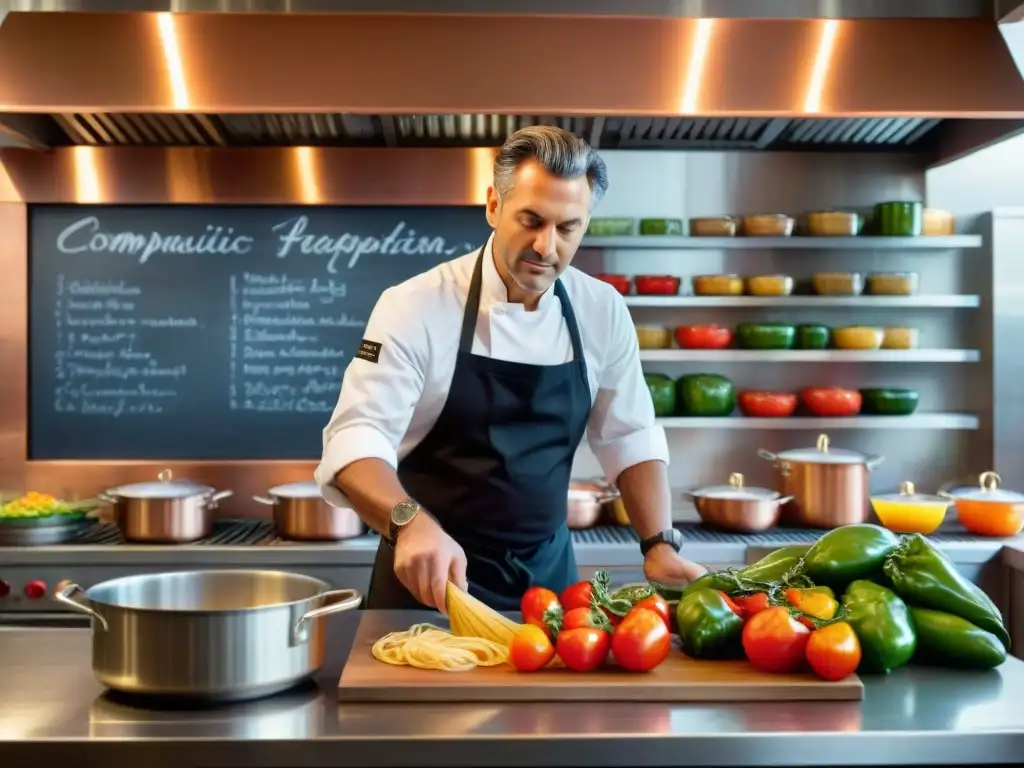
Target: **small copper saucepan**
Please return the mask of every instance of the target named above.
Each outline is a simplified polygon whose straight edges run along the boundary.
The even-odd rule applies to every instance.
[[[625,514],[620,495],[616,488],[599,481],[574,481],[569,485],[568,498],[567,525],[571,529],[582,529],[592,527],[601,521],[603,511],[608,504],[612,504],[615,521],[619,524],[628,524],[628,519],[623,521]]]
[[[743,474],[731,473],[727,485],[701,488],[684,493],[693,499],[699,515],[704,523],[727,530],[749,533],[763,531],[776,525],[779,520],[781,506],[793,498],[782,497],[780,493],[766,488],[745,487]]]
[[[312,481],[303,481],[270,488],[267,496],[253,496],[254,501],[273,507],[273,517],[278,534],[284,539],[310,541],[334,541],[358,537],[366,532],[365,526],[354,510],[349,508],[334,507],[324,500],[316,483]]]

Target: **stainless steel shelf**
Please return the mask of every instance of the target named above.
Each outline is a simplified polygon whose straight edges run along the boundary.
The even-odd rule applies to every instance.
[[[641,350],[640,357],[643,362],[704,362],[735,363],[758,362],[873,363],[969,363],[980,361],[980,352],[976,350],[946,349],[885,350],[869,351],[825,350],[709,350],[666,349],[662,350]]]
[[[686,296],[626,296],[625,300],[628,306],[640,308],[668,308],[672,307],[713,308],[834,308],[839,307],[876,308],[976,308],[980,306],[980,297],[974,295],[867,296]]]
[[[798,417],[786,418],[753,418],[740,416],[719,418],[697,417],[671,417],[658,419],[659,424],[668,429],[690,428],[725,429],[798,430],[873,429],[877,428],[896,429],[965,430],[976,430],[979,426],[979,418],[970,414],[922,413],[908,416],[860,416],[841,418]]]
[[[909,238],[905,237],[702,237],[656,236],[590,237],[583,239],[581,248],[623,249],[636,249],[771,249],[802,250],[813,249],[874,251],[879,250],[939,250],[979,248],[984,244],[980,235],[956,235],[950,236]]]

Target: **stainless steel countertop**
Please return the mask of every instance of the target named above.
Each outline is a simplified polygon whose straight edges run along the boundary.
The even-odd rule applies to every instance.
[[[0,563],[10,566],[44,565],[173,567],[269,567],[280,568],[313,566],[366,568],[372,565],[378,541],[377,536],[366,536],[341,542],[307,543],[285,542],[277,538],[270,521],[248,520],[235,529],[225,522],[226,528],[202,543],[170,546],[118,545],[111,543],[120,539],[115,529],[109,528],[84,538],[82,543],[43,547],[0,548]],[[769,550],[796,543],[810,543],[824,532],[805,529],[777,529],[755,534],[740,534],[710,530],[693,523],[676,524],[685,533],[684,554],[695,561],[712,565],[738,565],[746,563],[749,550]],[[582,567],[609,567],[640,568],[642,563],[636,535],[631,528],[606,526],[573,532],[573,541],[578,564]],[[1024,549],[1024,537],[995,539],[973,536],[954,522],[944,526],[933,538],[936,544],[959,564],[987,562],[1006,545]]]
[[[1024,712],[1019,695],[1024,688],[1024,662],[1013,659],[988,674],[908,668],[885,678],[867,677],[863,703],[635,704],[592,704],[338,705],[335,688],[351,642],[356,616],[349,614],[328,619],[328,661],[312,685],[264,701],[210,709],[148,710],[104,692],[90,675],[88,630],[0,630],[0,755],[5,766],[138,764],[148,768],[202,766],[457,766],[866,765],[1011,764],[1024,761]],[[402,626],[429,617],[411,612],[393,617]]]

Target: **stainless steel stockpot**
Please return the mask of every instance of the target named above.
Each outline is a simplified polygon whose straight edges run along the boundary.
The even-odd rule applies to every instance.
[[[171,470],[162,470],[157,481],[131,484],[110,489],[99,495],[100,499],[113,505],[115,521],[128,541],[144,543],[188,543],[208,536],[213,529],[214,511],[219,501],[232,495],[232,491],[218,491],[212,487],[188,481],[173,480]]]
[[[366,527],[353,509],[334,507],[324,500],[316,483],[310,480],[272,487],[265,496],[253,496],[254,501],[273,507],[273,515],[276,528],[282,538],[295,540],[318,541],[340,540],[362,536],[366,531]]]
[[[287,572],[246,570],[210,570],[137,575],[103,582],[83,592],[75,583],[58,590],[55,600],[92,618],[92,670],[100,684],[126,693],[226,701],[257,698],[289,688],[317,671],[324,661],[324,631],[320,617],[358,607],[362,598],[357,590],[335,590],[319,579]]]

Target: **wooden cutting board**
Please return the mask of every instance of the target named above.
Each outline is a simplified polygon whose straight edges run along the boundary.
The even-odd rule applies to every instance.
[[[856,674],[838,682],[825,682],[810,674],[777,675],[758,672],[745,661],[696,661],[684,655],[677,647],[657,669],[645,674],[633,674],[612,667],[586,674],[564,669],[548,669],[534,673],[521,673],[506,665],[456,673],[395,666],[376,661],[371,652],[372,645],[388,632],[408,627],[393,625],[398,615],[388,612],[364,611],[339,684],[339,700],[351,702],[420,702],[531,701],[662,701],[666,702],[808,700],[853,701],[863,700],[863,686]]]

